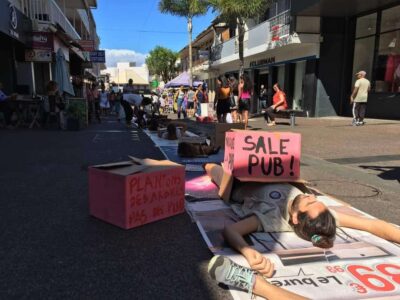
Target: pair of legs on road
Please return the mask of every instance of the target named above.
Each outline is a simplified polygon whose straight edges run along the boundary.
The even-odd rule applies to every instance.
[[[269,126],[273,126],[276,125],[275,120],[275,116],[276,110],[271,106],[267,108],[265,112],[264,117],[267,122],[267,123]]]
[[[250,99],[240,99],[239,102],[238,110],[241,115],[241,122],[244,123],[246,131],[248,124],[248,113],[250,109]]]
[[[178,96],[177,103],[177,116],[179,120],[181,117],[181,113],[183,113],[183,116],[185,120],[187,117],[186,108],[184,98],[179,98]]]
[[[354,102],[353,105],[353,125],[364,125],[364,121],[366,110],[367,103],[365,102]]]

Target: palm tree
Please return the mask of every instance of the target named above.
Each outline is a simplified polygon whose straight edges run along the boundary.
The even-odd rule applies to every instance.
[[[204,15],[208,10],[209,6],[208,1],[204,0],[160,0],[159,5],[159,9],[161,13],[165,13],[187,18],[187,24],[189,39],[189,75],[190,85],[192,85],[192,19],[197,16]]]
[[[245,31],[245,20],[252,18],[264,13],[268,7],[272,4],[273,0],[209,0],[209,3],[213,9],[219,13],[219,19],[224,21],[230,24],[235,24],[238,29],[239,61],[240,59],[240,74],[244,73],[243,72],[244,64],[244,49],[243,43]]]

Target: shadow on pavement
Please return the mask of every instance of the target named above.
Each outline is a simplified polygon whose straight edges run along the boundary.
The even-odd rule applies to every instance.
[[[359,167],[368,170],[372,170],[380,172],[382,172],[377,176],[385,180],[395,180],[399,182],[400,184],[400,167],[394,166],[361,166]]]

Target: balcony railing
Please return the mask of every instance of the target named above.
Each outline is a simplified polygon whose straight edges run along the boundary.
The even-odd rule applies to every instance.
[[[27,16],[34,20],[45,23],[57,24],[61,26],[64,31],[72,38],[76,40],[81,39],[80,36],[56,2],[53,0],[30,0],[28,1],[23,1],[23,10]]]
[[[244,36],[244,57],[254,55],[269,50],[291,44],[306,43],[319,43],[319,34],[302,34],[298,35],[290,32],[290,11],[288,10],[264,22],[257,25],[246,32]],[[212,47],[210,61],[214,62],[224,60],[218,63],[223,63],[239,58],[236,56],[231,56],[238,53],[237,37],[234,37],[226,42],[225,42]]]
[[[248,33],[247,47],[244,47],[244,49],[249,49],[264,45],[271,39],[270,27],[270,23],[268,22],[264,22],[249,30]]]
[[[214,61],[221,60],[219,59],[224,58],[237,54],[236,47],[237,49],[236,37],[233,38],[225,42],[215,46],[211,48],[211,60]]]

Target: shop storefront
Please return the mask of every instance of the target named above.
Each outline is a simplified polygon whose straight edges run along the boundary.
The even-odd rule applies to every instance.
[[[273,93],[272,87],[275,83],[279,84],[286,94],[289,108],[299,110],[303,110],[305,115],[310,115],[314,101],[313,86],[304,84],[308,75],[306,74],[312,72],[313,77],[315,71],[312,67],[319,55],[319,44],[292,44],[266,51],[264,54],[248,58],[245,63],[245,71],[248,73],[254,84],[254,94],[251,113],[256,113],[261,111],[261,105],[259,99],[260,90],[262,85],[267,88],[268,94],[267,104],[271,105]]]
[[[29,48],[31,42],[29,38],[29,33],[32,32],[32,22],[23,14],[6,0],[0,0],[0,66],[1,64],[0,73],[0,81],[4,84],[4,89],[7,93],[16,92],[29,91],[29,87],[20,84],[18,79],[18,61],[24,61],[24,56],[25,48]]]
[[[352,1],[338,0],[334,2],[325,0],[313,0],[306,3],[297,1],[293,2],[292,12],[295,18],[315,17],[319,17],[321,25],[321,42],[319,59],[315,63],[315,78],[309,81],[315,85],[315,104],[312,108],[314,116],[334,115],[351,116],[352,112],[349,98],[354,85],[356,72],[363,70],[367,72],[367,77],[371,82],[371,91],[369,95],[367,109],[367,117],[372,118],[400,119],[400,8],[399,1],[389,0]]]
[[[368,115],[373,117],[392,118],[400,119],[400,5],[392,7],[378,10],[374,12],[358,16],[355,22],[354,50],[352,74],[356,73],[359,70],[365,70],[372,84],[372,89],[370,96],[368,107]]]

